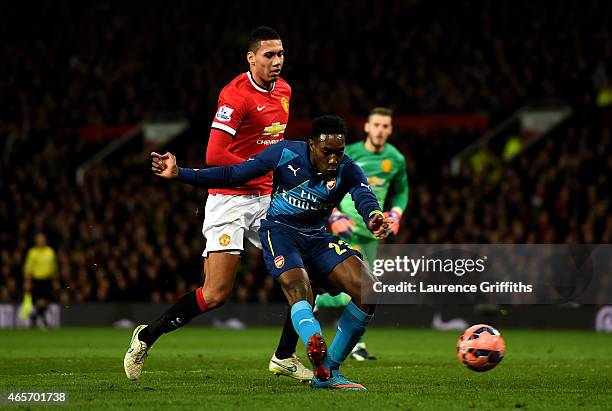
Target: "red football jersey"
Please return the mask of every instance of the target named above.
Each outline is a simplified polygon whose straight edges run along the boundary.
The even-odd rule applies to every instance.
[[[225,132],[233,136],[228,151],[246,160],[262,151],[266,148],[282,140],[289,117],[289,104],[291,96],[291,87],[280,77],[269,92],[255,83],[249,71],[238,76],[222,89],[219,97],[217,110],[211,127]],[[243,186],[230,189],[210,189],[209,194],[257,194],[262,195],[271,194],[272,188],[272,172],[247,183]]]

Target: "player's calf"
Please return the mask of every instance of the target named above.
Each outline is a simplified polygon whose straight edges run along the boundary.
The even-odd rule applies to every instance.
[[[240,255],[223,252],[210,252],[204,261],[204,283],[202,287],[202,297],[206,302],[207,310],[219,308],[227,302],[231,296],[240,259]]]
[[[203,287],[203,297],[206,302],[207,310],[210,310],[218,308],[225,304],[230,298],[232,289],[227,287],[206,288],[206,283]]]
[[[148,326],[139,332],[138,339],[147,344],[149,348],[153,345],[160,336],[164,334],[175,330],[189,323],[194,318],[206,311],[208,311],[208,307],[207,303],[204,299],[201,287],[186,294],[182,297],[171,307],[156,320]]]

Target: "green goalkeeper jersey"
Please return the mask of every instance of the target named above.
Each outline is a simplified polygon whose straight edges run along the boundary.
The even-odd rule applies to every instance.
[[[409,192],[405,158],[397,148],[387,142],[382,153],[372,153],[365,148],[364,141],[347,145],[345,153],[361,166],[379,203],[384,206],[389,189],[392,188],[394,194],[391,204],[391,208],[399,209],[402,214],[407,205]],[[372,241],[376,239],[366,226],[356,209],[350,194],[346,195],[340,204],[340,210],[345,213],[356,223],[353,232],[354,236]]]

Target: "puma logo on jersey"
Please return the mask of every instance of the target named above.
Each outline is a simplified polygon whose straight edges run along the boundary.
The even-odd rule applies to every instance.
[[[294,177],[298,176],[297,175],[297,171],[301,169],[300,168],[294,169],[292,165],[288,165],[288,169],[289,169],[294,173]]]
[[[360,185],[366,188],[370,191],[371,191],[371,189],[369,185],[362,183],[360,183]]]
[[[300,325],[304,322],[309,322],[313,324],[314,324],[314,318],[306,318],[308,319],[304,319],[300,320],[298,325]]]
[[[261,111],[267,106],[258,106],[256,107],[257,111]]]

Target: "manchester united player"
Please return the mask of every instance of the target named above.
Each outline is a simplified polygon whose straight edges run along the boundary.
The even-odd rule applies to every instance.
[[[135,381],[140,375],[148,350],[160,336],[183,326],[196,316],[221,306],[226,302],[232,291],[245,238],[261,249],[258,233],[260,219],[264,217],[269,206],[272,187],[271,173],[235,188],[209,190],[202,231],[206,239],[206,248],[203,253],[205,274],[203,286],[185,295],[150,325],[140,325],[134,330],[130,345],[124,359],[124,368],[128,378]],[[249,70],[233,79],[220,93],[217,110],[212,123],[206,159],[209,166],[222,166],[240,163],[282,140],[288,120],[291,88],[280,76],[284,58],[284,50],[279,34],[269,27],[259,27],[252,31],[249,41],[247,56]],[[310,380],[312,372],[304,367],[293,354],[283,361],[279,360],[279,372],[303,380]]]

